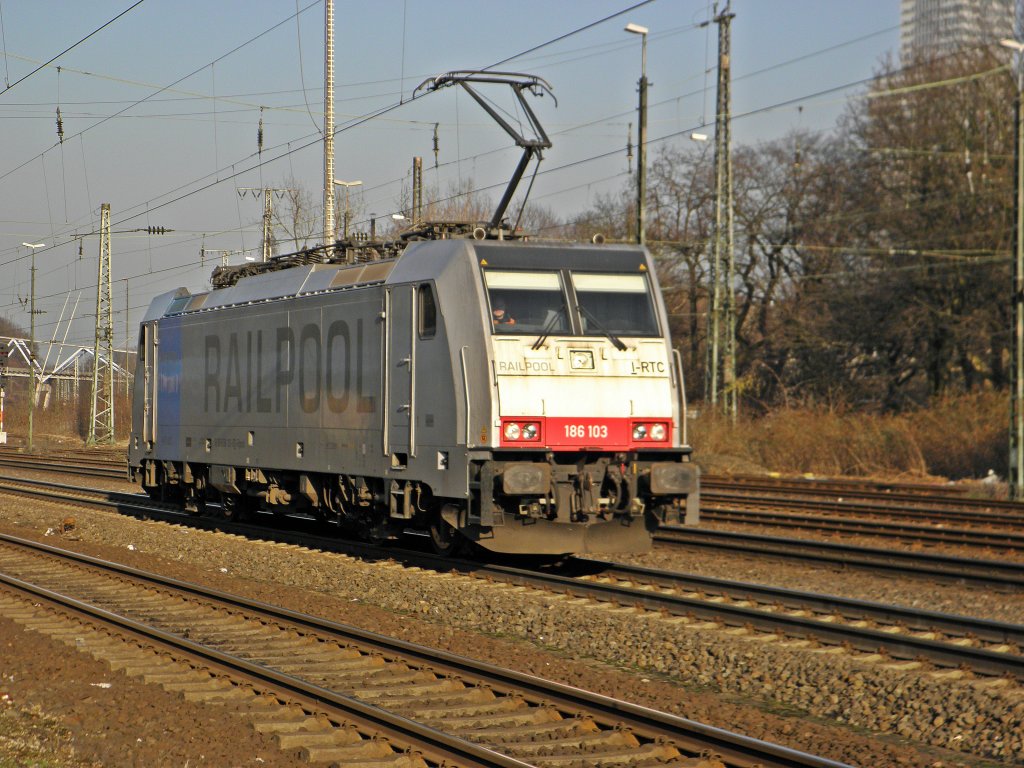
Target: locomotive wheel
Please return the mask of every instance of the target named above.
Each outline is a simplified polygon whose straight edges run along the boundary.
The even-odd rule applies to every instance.
[[[205,513],[206,509],[206,499],[194,493],[185,497],[185,511],[194,515],[201,515]]]
[[[227,520],[237,522],[241,522],[248,516],[249,508],[249,499],[246,495],[227,494],[222,495],[222,517]]]
[[[444,520],[441,514],[441,510],[437,510],[431,517],[429,529],[432,547],[437,554],[446,557],[456,556],[466,542],[462,535]]]

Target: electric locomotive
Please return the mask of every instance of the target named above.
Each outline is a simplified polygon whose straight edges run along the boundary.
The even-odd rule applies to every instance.
[[[258,508],[282,512],[303,510],[380,539],[408,527],[429,531],[438,549],[449,550],[465,538],[493,551],[546,554],[637,551],[650,547],[650,530],[662,520],[696,522],[698,474],[688,446],[681,365],[670,345],[665,312],[649,252],[639,247],[563,245],[449,239],[412,243],[399,258],[351,265],[309,264],[242,279],[231,286],[193,295],[183,288],[155,298],[141,324],[129,457],[130,475],[152,494],[180,498],[197,512],[209,500],[219,500],[228,516]]]
[[[490,222],[416,222],[391,241],[358,237],[260,263],[217,269],[210,292],[171,291],[154,299],[141,323],[128,460],[130,477],[154,497],[179,500],[197,514],[213,501],[227,518],[260,512],[311,515],[374,541],[411,531],[427,533],[438,552],[453,553],[468,541],[493,552],[546,555],[637,552],[651,547],[651,531],[663,522],[698,522],[699,473],[688,444],[682,365],[670,342],[667,318],[651,255],[644,247],[606,244],[574,245],[530,242],[506,225],[503,214],[528,161],[549,143],[522,97],[539,79],[501,73],[451,73],[431,81],[435,87],[457,83],[475,96],[474,83],[508,82],[541,138],[528,140],[510,130],[525,156]]]

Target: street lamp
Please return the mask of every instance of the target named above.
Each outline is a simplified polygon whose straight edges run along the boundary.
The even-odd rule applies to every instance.
[[[361,180],[347,181],[334,180],[334,185],[345,187],[345,207],[343,223],[343,239],[347,239],[349,227],[350,218],[349,195],[349,191],[351,187],[363,185]]]
[[[648,83],[646,73],[646,55],[648,28],[632,23],[625,25],[624,31],[634,34],[639,34],[642,39],[642,65],[639,86],[638,124],[639,128],[637,162],[637,242],[642,245],[645,243],[646,146],[647,120],[647,91]]]
[[[43,242],[35,244],[23,242],[23,246],[29,248],[31,252],[31,288],[30,311],[30,335],[29,356],[30,378],[29,403],[28,438],[28,451],[33,453],[34,443],[33,439],[34,433],[34,414],[36,391],[35,325],[35,317],[37,313],[35,306],[35,277],[36,273],[35,260],[35,250],[46,246]]]
[[[1014,248],[1012,306],[1011,416],[1009,450],[1009,495],[1012,500],[1020,500],[1024,494],[1024,388],[1024,119],[1022,97],[1024,93],[1024,43],[1011,39],[1002,39],[999,44],[1017,52],[1017,92],[1015,101],[1014,202]]]

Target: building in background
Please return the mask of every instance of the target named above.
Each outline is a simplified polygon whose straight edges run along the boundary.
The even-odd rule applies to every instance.
[[[919,52],[932,56],[942,55],[965,47],[987,43],[996,44],[1000,38],[1015,38],[1015,10],[1016,0],[901,0],[901,61],[907,61]]]

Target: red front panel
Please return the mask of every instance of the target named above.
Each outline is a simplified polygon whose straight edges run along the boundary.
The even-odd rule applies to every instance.
[[[500,439],[500,447],[519,448],[537,448],[544,447],[555,450],[569,450],[588,449],[605,451],[641,449],[645,447],[669,447],[672,443],[672,424],[670,418],[657,419],[578,417],[523,417],[519,418],[503,418]],[[506,437],[506,425],[510,423],[534,423],[539,425],[539,432],[535,440],[511,440]],[[665,425],[665,437],[661,440],[646,439],[633,440],[634,425],[660,423]]]
[[[546,443],[553,448],[597,448],[603,450],[625,449],[630,443],[630,420],[622,418],[564,417],[554,417],[546,419]]]

